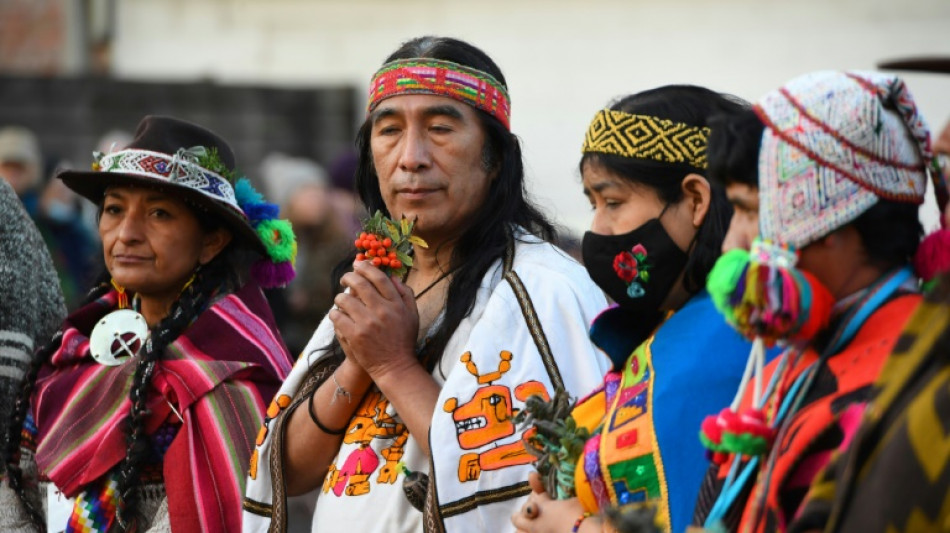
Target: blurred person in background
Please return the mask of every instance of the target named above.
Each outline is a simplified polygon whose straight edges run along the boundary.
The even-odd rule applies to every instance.
[[[283,216],[291,222],[298,243],[297,276],[286,288],[267,291],[284,339],[293,355],[297,355],[303,350],[316,327],[333,304],[335,292],[332,281],[332,273],[335,267],[352,249],[352,238],[355,233],[345,219],[352,214],[352,207],[342,206],[350,210],[340,214],[325,172],[316,162],[305,158],[296,158],[274,153],[266,157],[261,166],[263,178],[272,198],[281,207]]]
[[[11,126],[0,129],[0,176],[11,185],[42,235],[56,268],[67,307],[72,310],[90,286],[97,267],[96,239],[83,217],[80,198],[57,180],[44,181],[42,157],[38,140],[31,130],[17,126]]]
[[[361,219],[367,216],[358,196],[355,185],[356,173],[358,165],[358,153],[351,148],[347,148],[335,157],[329,168],[331,202],[340,221],[340,225],[346,229],[349,233],[354,234],[359,231]]]

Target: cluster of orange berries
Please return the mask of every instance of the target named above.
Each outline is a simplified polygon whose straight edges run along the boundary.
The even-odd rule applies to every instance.
[[[378,235],[371,233],[361,232],[359,236],[354,242],[356,249],[362,251],[356,255],[356,261],[370,260],[375,267],[385,266],[394,269],[398,269],[402,267],[402,263],[398,258],[395,250],[391,249],[393,243],[391,238],[387,237],[380,239]]]

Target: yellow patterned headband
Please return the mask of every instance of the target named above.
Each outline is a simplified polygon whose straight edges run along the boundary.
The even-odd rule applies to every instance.
[[[632,158],[647,159],[671,163],[684,163],[699,169],[705,169],[707,165],[706,152],[708,136],[711,130],[707,127],[697,127],[651,116],[631,114],[613,110],[603,110],[598,112],[589,126],[582,149],[583,153],[597,152]]]

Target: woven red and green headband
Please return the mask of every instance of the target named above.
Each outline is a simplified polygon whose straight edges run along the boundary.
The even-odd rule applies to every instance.
[[[381,101],[391,97],[406,94],[429,94],[449,97],[481,110],[493,116],[510,130],[510,106],[508,94],[504,86],[488,73],[448,61],[423,58],[412,58],[390,62],[382,66],[371,80],[367,113],[372,112]]]

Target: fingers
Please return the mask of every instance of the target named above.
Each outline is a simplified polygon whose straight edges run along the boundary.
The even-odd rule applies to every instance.
[[[342,309],[331,309],[327,315],[333,324],[336,336],[341,345],[345,348],[347,344],[346,335],[352,332],[355,327],[355,323],[351,317],[346,314]]]
[[[393,285],[402,301],[407,307],[411,309],[416,307],[416,300],[413,291],[400,280],[395,277],[391,278],[391,280]]]
[[[355,297],[351,294],[341,293],[334,297],[335,310],[339,311],[349,317],[353,317],[358,316],[362,313],[366,306],[361,299]]]
[[[371,298],[375,294],[389,301],[400,301],[400,296],[395,287],[392,280],[381,270],[364,261],[354,263],[354,271],[344,276],[347,286],[349,286],[356,296],[362,299],[367,303],[371,303],[366,298]]]

